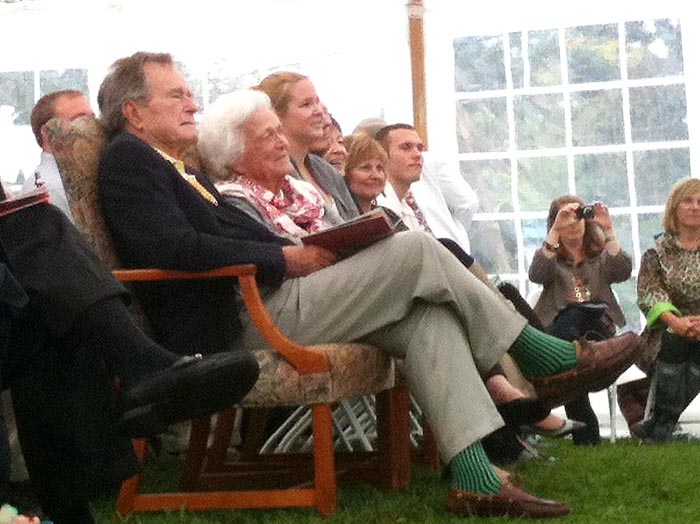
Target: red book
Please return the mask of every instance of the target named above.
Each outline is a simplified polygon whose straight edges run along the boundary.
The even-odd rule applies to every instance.
[[[31,206],[41,203],[48,203],[50,200],[50,195],[46,187],[42,186],[32,190],[21,193],[13,197],[0,201],[0,217]]]
[[[337,226],[300,238],[305,245],[315,245],[333,252],[340,258],[345,258],[370,245],[399,231],[403,230],[403,225],[399,217],[392,216],[383,208],[377,208]]]

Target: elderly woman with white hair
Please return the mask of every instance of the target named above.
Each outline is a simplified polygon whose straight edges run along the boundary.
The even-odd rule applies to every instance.
[[[208,172],[217,179],[216,187],[228,202],[264,224],[274,232],[295,241],[304,236],[332,225],[325,217],[323,197],[311,183],[292,176],[293,168],[289,159],[288,144],[279,119],[276,115],[266,94],[256,90],[242,90],[223,95],[207,108],[199,128],[200,135],[198,144],[199,152]],[[581,428],[579,424],[550,414],[543,404],[535,399],[526,399],[524,394],[508,382],[499,366],[483,376],[488,390],[498,404],[498,409],[508,424],[516,428],[523,424],[533,424],[533,430],[548,436],[561,437]],[[515,443],[508,452],[514,459],[522,448]],[[260,140],[245,140],[252,136]]]
[[[308,233],[317,231],[332,225],[325,217],[323,198],[312,184],[289,175],[295,170],[290,161],[288,143],[279,120],[272,108],[269,97],[263,92],[252,90],[241,90],[222,96],[208,107],[200,127],[199,152],[209,174],[218,179],[217,188],[228,201],[258,220],[263,221],[273,232],[294,240]],[[245,135],[250,132],[261,139],[246,144]],[[254,148],[251,155],[242,156],[245,147]]]

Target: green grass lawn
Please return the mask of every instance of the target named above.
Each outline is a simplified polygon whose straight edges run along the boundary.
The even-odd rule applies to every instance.
[[[673,523],[692,524],[700,521],[700,443],[677,443],[661,446],[642,446],[627,440],[618,440],[616,444],[606,443],[594,448],[575,447],[570,440],[558,441],[543,451],[552,458],[548,461],[529,461],[511,469],[522,477],[525,488],[537,495],[566,502],[571,507],[571,515],[562,520],[572,524]],[[113,500],[95,505],[98,523],[161,524],[187,523],[192,524],[250,524],[325,523],[331,524],[414,523],[450,524],[465,521],[482,523],[484,519],[464,519],[451,516],[445,508],[448,485],[438,474],[420,466],[414,466],[411,486],[404,492],[391,492],[367,486],[341,486],[339,509],[327,519],[320,519],[314,509],[220,511],[191,513],[183,512],[151,514],[134,514],[123,519],[115,514]],[[161,475],[175,476],[172,467]]]

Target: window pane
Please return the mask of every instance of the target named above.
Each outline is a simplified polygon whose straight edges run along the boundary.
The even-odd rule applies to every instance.
[[[459,92],[469,92],[505,88],[506,84],[502,36],[478,36],[472,37],[458,38],[454,40],[455,66],[455,90]]]
[[[522,149],[556,148],[565,146],[565,126],[564,121],[563,98],[560,94],[520,96],[514,98],[514,106],[517,148]]]
[[[615,80],[620,78],[619,65],[619,50],[617,30],[617,25],[613,24],[595,25],[570,28],[566,30],[566,40],[570,83],[579,83]]]
[[[207,81],[209,89],[208,97],[209,102],[213,102],[220,96],[238,89],[250,87],[259,83],[265,75],[261,76],[258,71],[243,75],[242,76],[236,66],[236,62],[226,58],[222,58],[215,61],[210,67],[207,72]]]
[[[177,62],[176,64],[177,68],[181,71],[193,93],[194,100],[200,108],[204,107],[202,79],[202,75],[197,73],[197,69],[182,62]]]
[[[663,228],[662,224],[663,220],[663,213],[647,213],[638,215],[639,231],[640,249],[642,253],[653,246],[655,236],[663,232]]]
[[[681,38],[681,29],[679,24],[676,20],[663,19],[647,21],[629,22],[625,24],[626,33],[628,68],[628,77],[632,79],[677,75],[683,74],[683,64]]]
[[[623,250],[631,255],[633,252],[633,245],[631,221],[630,215],[612,215],[611,217],[615,231],[616,236]]]
[[[524,69],[522,51],[522,33],[518,32],[509,33],[509,38],[512,82],[515,89],[522,88],[524,84],[523,82]]]
[[[629,206],[629,194],[625,153],[607,153],[600,154],[575,155],[574,161],[576,192],[584,201],[589,202],[601,201],[610,207]]]
[[[560,56],[559,51],[558,30],[548,30],[546,31],[530,31],[528,34],[528,44],[531,74],[530,84],[534,86],[542,86],[557,85],[561,84]]]
[[[565,157],[546,157],[542,158],[535,158],[519,159],[518,164],[518,194],[522,211],[544,211],[549,209],[551,201],[559,195],[567,193],[567,165]]]
[[[656,141],[683,140],[688,139],[688,130],[686,121],[687,111],[684,85],[671,85],[667,86],[655,86],[630,88],[630,102],[632,133],[633,142]]]
[[[509,146],[508,133],[508,127],[505,98],[492,98],[483,100],[465,100],[457,102],[457,128],[459,149],[459,153],[472,152],[492,152],[507,151]]]
[[[608,90],[586,91],[571,94],[573,146],[585,146],[619,144],[624,143],[624,131],[621,89]]]
[[[461,161],[460,168],[462,175],[479,196],[479,212],[509,212],[513,210],[511,191],[510,160],[489,160],[487,161]]]
[[[66,69],[64,70],[46,70],[40,72],[40,96],[60,90],[72,89],[80,91],[84,93],[89,97],[88,86],[88,77],[87,70],[83,69]]]
[[[531,264],[535,251],[540,248],[547,235],[546,219],[522,219],[522,230],[524,245],[526,270]]]
[[[690,163],[689,150],[685,148],[678,149],[634,152],[634,160],[635,180],[638,205],[664,205],[667,197],[676,181],[682,178],[690,176]]]
[[[34,102],[34,94],[33,72],[27,71],[23,72],[8,72],[0,73],[0,106],[11,106],[7,113],[11,115],[10,122],[16,125],[28,125],[31,112]]]
[[[492,274],[505,273],[517,273],[517,246],[513,221],[509,220],[493,221],[481,221],[473,220],[468,234],[473,250],[473,255],[487,272]]]
[[[623,283],[612,284],[611,288],[617,293],[618,302],[624,314],[627,324],[624,330],[631,330],[638,333],[642,330],[640,312],[636,302],[637,295],[636,292],[636,278],[632,277]]]

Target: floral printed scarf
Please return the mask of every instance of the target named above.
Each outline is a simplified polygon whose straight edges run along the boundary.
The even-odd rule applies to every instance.
[[[217,184],[217,188],[222,195],[246,199],[253,204],[259,210],[269,227],[275,232],[282,235],[296,238],[330,227],[324,217],[324,201],[322,195],[309,183],[289,176],[285,177],[283,185],[277,195],[263,187],[254,180],[244,176],[238,176],[234,181]]]

